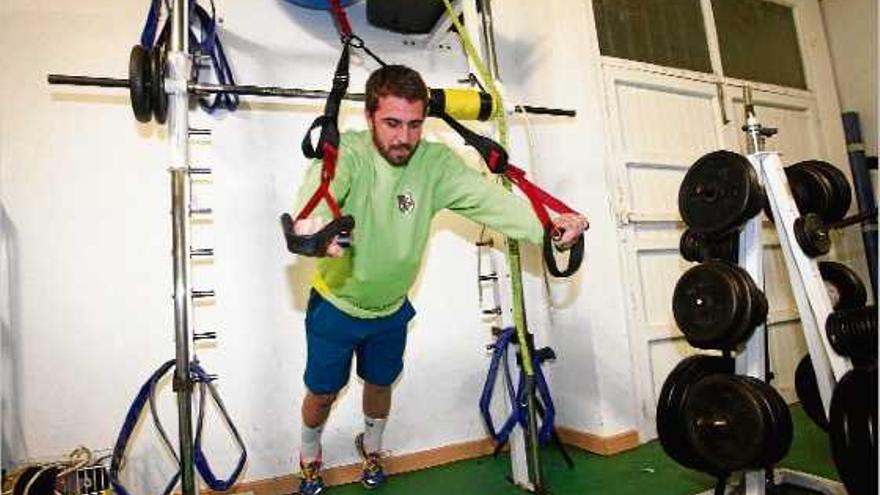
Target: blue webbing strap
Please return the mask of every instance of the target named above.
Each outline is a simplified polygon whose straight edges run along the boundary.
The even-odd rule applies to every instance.
[[[212,70],[219,85],[235,85],[234,77],[229,63],[217,33],[216,12],[214,4],[212,0],[210,14],[196,2],[192,3],[193,13],[191,17],[193,23],[198,22],[201,36],[197,42],[200,52],[210,57]],[[229,111],[235,111],[239,105],[240,99],[239,95],[231,93],[217,93],[210,97],[199,97],[200,105],[206,112],[210,113],[219,108],[225,109]]]
[[[527,429],[527,415],[525,391],[525,375],[520,370],[520,379],[515,393],[511,381],[507,380],[508,394],[513,405],[513,410],[499,430],[495,430],[495,424],[490,411],[490,406],[499,367],[502,360],[506,355],[508,346],[513,344],[514,328],[509,328],[502,331],[493,346],[493,354],[479,403],[481,414],[488,430],[498,445],[504,444],[512,431],[518,424]],[[540,362],[537,357],[533,357],[537,397],[543,407],[542,420],[538,435],[540,443],[546,443],[551,439],[554,429],[555,409],[548,385],[542,371]],[[506,374],[510,377],[510,371],[506,359],[504,365]]]
[[[158,22],[162,6],[162,0],[152,0],[150,4],[150,8],[146,17],[144,26],[142,30],[140,45],[148,50],[152,48],[156,37],[156,33],[158,26]]]
[[[211,489],[217,491],[226,491],[234,485],[242,471],[247,459],[247,452],[241,436],[231,420],[216,389],[211,382],[211,378],[198,363],[194,362],[190,366],[190,371],[195,377],[200,386],[200,405],[194,445],[194,463],[199,473]],[[151,411],[164,444],[170,448],[175,459],[180,459],[172,448],[156,415],[153,402],[153,395],[157,385],[168,372],[174,368],[175,360],[169,360],[161,365],[142,386],[129,409],[113,450],[109,475],[111,483],[117,495],[130,495],[129,491],[123,486],[119,479],[119,473],[123,467],[125,453],[134,430],[147,403],[151,404]],[[229,428],[241,452],[236,466],[229,477],[225,479],[219,479],[213,472],[201,445],[204,417],[206,393],[206,388],[220,410],[224,421]],[[178,483],[180,476],[180,469],[170,479],[162,493],[168,495]]]
[[[197,468],[202,477],[212,490],[219,491],[225,491],[232,487],[243,469],[247,459],[247,452],[243,441],[237,429],[229,417],[221,399],[209,376],[197,363],[192,363],[191,370],[200,383],[200,402],[199,415],[194,442],[194,461]],[[222,413],[224,421],[231,432],[240,450],[240,455],[236,466],[228,478],[220,479],[215,476],[203,451],[201,441],[204,422],[206,389],[209,391],[212,398]]]
[[[135,399],[129,409],[113,450],[109,475],[114,491],[119,495],[129,495],[129,493],[121,483],[118,478],[124,459],[125,453],[131,436],[137,424],[141,414],[157,382],[175,366],[175,360],[169,360],[160,366],[141,387]],[[176,485],[180,475],[179,471],[172,477],[162,494],[167,495]]]
[[[210,60],[210,66],[218,84],[223,85],[235,85],[235,80],[228,60],[217,33],[216,12],[213,0],[211,0],[211,14],[194,0],[189,0],[191,26],[189,30],[191,52],[206,55]],[[167,34],[170,19],[166,17],[161,34],[157,31],[163,7],[163,0],[151,0],[150,7],[142,31],[140,44],[148,50],[163,44]],[[235,112],[240,102],[239,95],[231,93],[217,93],[212,96],[199,96],[199,104],[206,112],[211,113],[220,108]],[[194,27],[198,25],[198,36]]]

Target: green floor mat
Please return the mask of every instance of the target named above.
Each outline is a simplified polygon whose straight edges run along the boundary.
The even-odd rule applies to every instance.
[[[651,441],[633,450],[612,456],[600,456],[568,448],[576,467],[569,469],[558,449],[554,447],[545,448],[542,456],[547,484],[552,494],[641,495],[692,495],[714,487],[715,480],[704,474],[684,468],[665,455],[659,442]],[[503,453],[496,458],[488,457],[458,462],[435,468],[395,476],[389,479],[388,484],[375,491],[376,495],[400,495],[407,494],[430,495],[510,495],[526,493],[508,481],[510,466],[509,457]],[[837,480],[831,457],[826,434],[812,423],[800,407],[794,406],[792,410],[795,433],[792,449],[781,466]],[[329,489],[330,495],[346,495],[363,494],[364,490],[358,483]],[[805,494],[809,492],[794,489],[785,493]]]

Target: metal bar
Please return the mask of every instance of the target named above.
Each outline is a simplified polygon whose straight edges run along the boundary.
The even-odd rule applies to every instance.
[[[285,98],[328,99],[330,92],[321,90],[311,90],[270,86],[244,85],[226,85],[203,83],[189,83],[190,91],[195,94],[232,93],[245,96],[278,97]],[[348,93],[342,98],[353,101],[364,101],[366,96],[362,93]]]
[[[873,223],[877,223],[877,217],[878,211],[876,207],[867,211],[863,211],[859,213],[845,218],[839,221],[831,223],[827,226],[829,230],[843,228],[852,225],[862,223],[869,223],[869,221],[873,221]]]
[[[54,85],[69,85],[84,86],[111,87],[128,88],[130,84],[129,79],[72,75],[56,74],[48,74],[47,79],[48,83]]]
[[[876,210],[876,199],[867,165],[859,121],[857,112],[847,112],[842,115],[846,141],[848,148],[848,155],[857,204],[860,211]],[[876,305],[877,300],[878,246],[878,235],[876,230],[862,228],[862,238],[869,270],[869,277],[872,288],[873,299]]]
[[[182,495],[195,495],[197,491],[194,468],[192,392],[193,384],[189,372],[190,350],[193,345],[191,327],[191,293],[189,285],[190,255],[189,230],[190,183],[188,172],[188,146],[189,132],[188,115],[189,93],[187,86],[191,65],[188,44],[189,11],[187,0],[174,0],[171,14],[172,30],[167,65],[167,76],[166,89],[169,94],[169,131],[172,208],[172,223],[175,342],[176,348],[174,386],[177,397],[181,487]]]
[[[574,117],[577,115],[575,110],[558,109],[554,108],[542,107],[527,105],[523,105],[514,107],[515,112],[521,113],[538,114],[558,116]]]
[[[223,93],[228,93],[246,96],[289,98],[316,99],[320,100],[328,98],[330,93],[324,90],[318,90],[272,86],[246,85],[225,85],[209,83],[191,82],[187,86],[191,94],[199,95]],[[47,79],[48,83],[54,85],[67,85],[124,88],[129,88],[129,79],[58,74],[48,74]],[[532,114],[571,117],[576,117],[576,110],[528,105],[519,105],[514,108],[514,112]],[[347,100],[361,102],[365,101],[365,93],[348,93],[342,98]]]
[[[740,265],[749,273],[757,287],[764,291],[765,282],[761,236],[761,216],[756,216],[747,222],[740,236],[738,261]],[[766,323],[757,327],[752,335],[745,345],[743,352],[739,353],[735,360],[736,374],[751,376],[766,382],[769,363],[767,357],[767,328]],[[747,470],[743,475],[746,495],[765,495],[766,489],[765,470]],[[751,162],[757,174],[760,174],[759,163]]]

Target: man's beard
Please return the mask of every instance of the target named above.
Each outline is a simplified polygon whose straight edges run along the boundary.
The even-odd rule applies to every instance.
[[[406,166],[414,153],[415,149],[418,145],[412,147],[407,144],[403,144],[386,147],[383,147],[373,139],[377,149],[380,153],[392,166],[399,167]],[[392,152],[399,151],[404,149],[408,153],[401,157],[401,155],[397,153],[396,157],[392,155]]]

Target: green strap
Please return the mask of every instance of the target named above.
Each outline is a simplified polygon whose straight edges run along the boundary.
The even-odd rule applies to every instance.
[[[533,377],[535,373],[533,368],[530,350],[526,344],[526,324],[524,296],[522,281],[522,267],[519,243],[516,239],[507,238],[508,250],[508,261],[511,278],[513,321],[516,329],[522,368],[527,377]],[[447,13],[460,37],[466,53],[476,68],[479,76],[496,102],[493,118],[498,124],[498,128],[501,144],[505,149],[509,147],[508,127],[502,99],[494,80],[484,63],[481,59],[468,34],[458,17],[449,0],[443,0]],[[507,179],[503,178],[504,186],[510,191],[511,185]]]

